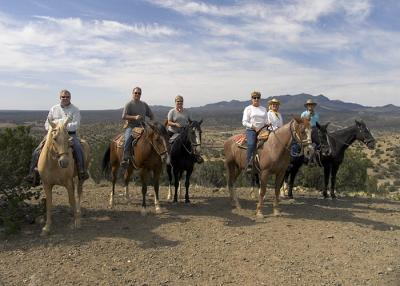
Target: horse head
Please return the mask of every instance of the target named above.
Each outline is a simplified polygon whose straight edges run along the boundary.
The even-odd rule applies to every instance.
[[[316,131],[312,134],[313,139],[312,137],[313,142],[319,145],[320,150],[322,155],[324,156],[328,156],[332,154],[332,152],[328,137],[328,131],[327,129],[330,122],[329,122],[325,124],[319,124],[317,121],[316,125],[316,129],[312,129]]]
[[[202,132],[201,125],[203,121],[204,120],[197,121],[193,121],[189,119],[189,123],[187,127],[188,129],[188,140],[190,141],[192,148],[194,154],[200,154],[201,148],[201,143],[202,139],[201,138]]]
[[[147,124],[150,128],[151,132],[147,133],[151,144],[153,148],[160,157],[162,162],[168,164],[169,158],[168,152],[169,150],[168,134],[166,129],[164,125],[160,123],[156,122],[147,122]]]
[[[302,118],[295,116],[293,116],[293,118],[291,126],[293,126],[293,129],[291,129],[293,141],[294,139],[301,147],[303,151],[305,157],[309,158],[313,155],[314,151],[313,145],[312,144],[311,131],[311,127],[309,118],[305,117],[306,118]]]
[[[375,147],[375,140],[370,131],[366,125],[363,120],[357,121],[359,120],[355,120],[355,121],[357,128],[356,139],[362,142],[370,149],[374,149]]]
[[[68,157],[70,144],[69,143],[69,136],[67,130],[67,124],[71,121],[71,117],[67,117],[63,122],[61,121],[57,124],[48,118],[48,122],[51,127],[48,134],[48,138],[50,145],[50,152],[52,152],[55,158],[57,158],[59,166],[62,168],[67,168],[69,163]]]

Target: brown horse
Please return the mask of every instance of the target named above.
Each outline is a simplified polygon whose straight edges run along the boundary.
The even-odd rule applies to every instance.
[[[68,190],[69,202],[74,214],[74,228],[80,228],[80,216],[81,212],[80,205],[83,184],[84,180],[79,180],[77,174],[78,174],[76,165],[74,161],[72,149],[69,143],[69,136],[66,127],[71,118],[67,118],[64,122],[60,122],[56,124],[49,120],[50,127],[47,136],[46,141],[40,155],[38,163],[38,169],[45,193],[46,197],[46,223],[42,230],[42,235],[46,235],[50,232],[52,221],[51,217],[52,203],[52,189],[54,185],[58,185],[63,186]],[[85,160],[85,166],[88,166],[90,149],[86,141],[81,140],[81,144],[83,149]],[[76,202],[75,195],[75,185],[76,185],[78,197]]]
[[[159,201],[159,180],[162,169],[163,163],[167,161],[168,157],[168,149],[169,147],[167,131],[163,125],[156,122],[154,123],[146,123],[143,133],[133,148],[134,156],[134,164],[140,171],[140,175],[142,186],[142,215],[146,215],[146,203],[147,183],[149,172],[153,172],[153,182],[155,193],[155,209],[157,214],[161,212]],[[117,143],[113,140],[110,144],[103,157],[102,166],[103,172],[106,172],[111,166],[112,184],[112,190],[110,196],[109,207],[113,209],[114,203],[114,196],[118,170],[123,157],[123,147],[119,147]],[[129,198],[129,182],[132,174],[135,168],[131,163],[124,173],[125,195],[128,200]]]
[[[308,146],[311,142],[310,133],[310,124],[308,119],[294,118],[289,122],[270,134],[268,139],[258,151],[259,163],[258,169],[260,180],[259,200],[256,212],[257,217],[263,217],[262,210],[268,177],[272,174],[276,174],[275,185],[275,199],[273,205],[273,210],[275,216],[281,214],[278,207],[279,201],[279,191],[283,181],[284,176],[288,166],[290,157],[290,146],[293,139],[303,147]],[[225,163],[225,167],[227,171],[227,183],[232,203],[238,208],[241,208],[233,186],[234,182],[242,170],[246,168],[246,150],[239,147],[232,136],[224,143]]]

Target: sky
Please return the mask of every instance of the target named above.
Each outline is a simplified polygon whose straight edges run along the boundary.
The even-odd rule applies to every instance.
[[[185,107],[200,106],[221,101],[249,99],[251,91],[258,90],[265,97],[289,94],[307,93],[369,106],[400,105],[400,0],[304,0],[248,1],[142,0],[0,0],[0,109],[46,110],[59,101],[58,92],[63,89],[71,90],[73,103],[81,109],[115,109],[123,107],[131,98],[132,89],[136,86],[142,87],[142,100],[151,105],[173,106],[175,96],[179,94],[185,97]]]

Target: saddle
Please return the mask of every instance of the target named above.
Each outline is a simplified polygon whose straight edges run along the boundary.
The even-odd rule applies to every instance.
[[[247,140],[245,132],[240,134],[238,134],[233,137],[234,142],[238,145],[238,147],[243,149],[247,149]],[[261,148],[266,141],[268,140],[270,132],[269,130],[263,130],[258,134],[257,139],[257,149]]]
[[[144,128],[142,127],[135,127],[132,129],[132,133],[131,133],[134,139],[132,145],[135,145],[136,141],[137,142],[144,132]],[[122,149],[124,148],[124,144],[125,138],[124,133],[120,133],[113,138],[113,141],[116,143],[117,147]]]

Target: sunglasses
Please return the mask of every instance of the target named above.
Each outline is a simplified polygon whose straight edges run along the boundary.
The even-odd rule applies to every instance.
[[[183,103],[183,101],[176,101],[176,103]]]
[[[140,92],[136,92],[133,94],[137,95],[141,95],[141,93]]]
[[[259,99],[261,98],[257,96],[253,96],[252,99]]]
[[[70,99],[72,97],[68,96],[61,96],[62,99]]]

